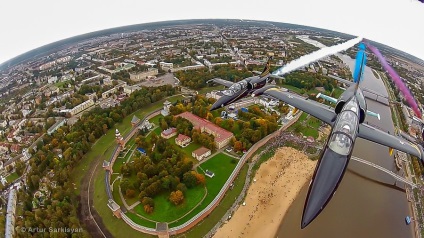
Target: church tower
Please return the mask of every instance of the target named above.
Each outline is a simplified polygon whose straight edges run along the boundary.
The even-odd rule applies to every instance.
[[[118,129],[116,129],[115,138],[116,138],[116,142],[123,148],[125,144],[124,140],[120,133]]]

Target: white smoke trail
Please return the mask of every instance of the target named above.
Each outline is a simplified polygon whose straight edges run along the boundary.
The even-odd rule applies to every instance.
[[[299,68],[309,64],[327,56],[335,54],[339,52],[347,49],[362,41],[363,37],[358,37],[356,38],[340,44],[329,47],[322,48],[318,50],[307,55],[302,56],[299,58],[292,61],[280,68],[273,72],[272,74],[276,75],[280,75],[280,76],[295,70]]]

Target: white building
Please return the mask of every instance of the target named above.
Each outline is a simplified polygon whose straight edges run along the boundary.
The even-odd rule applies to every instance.
[[[173,68],[173,63],[161,62],[159,63],[160,65],[160,67],[163,68],[161,69],[166,71],[171,70],[172,72]]]
[[[75,115],[85,110],[94,105],[94,101],[90,99],[80,104],[69,110],[69,112],[71,115]]]
[[[57,120],[55,124],[50,127],[47,131],[48,135],[51,135],[53,133],[59,128],[64,125],[66,121],[65,118],[59,118],[61,119]]]
[[[9,193],[8,203],[7,206],[6,221],[5,238],[13,238],[15,233],[15,217],[16,205],[16,201],[17,197],[15,189],[11,189]]]
[[[158,73],[158,69],[154,68],[149,68],[148,71],[136,73],[130,73],[130,79],[137,82],[148,78],[150,76],[156,76]]]

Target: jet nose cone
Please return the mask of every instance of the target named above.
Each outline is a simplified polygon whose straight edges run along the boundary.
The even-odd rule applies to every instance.
[[[219,102],[215,102],[210,109],[210,111],[216,110],[217,109],[221,107],[221,106]]]
[[[334,194],[340,182],[343,177],[348,161],[347,156],[340,155],[329,149],[326,149],[321,159],[318,164],[314,175],[310,185],[302,217],[301,228],[303,229],[317,217],[322,211],[326,206]]]
[[[303,229],[311,223],[318,215],[321,211],[321,207],[315,206],[310,206],[310,202],[309,204],[307,204],[302,217],[301,225],[301,229]]]

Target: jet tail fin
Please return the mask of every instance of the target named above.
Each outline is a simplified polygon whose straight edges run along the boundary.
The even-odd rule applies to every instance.
[[[272,58],[272,57],[271,55],[268,59],[268,60],[264,69],[260,75],[260,77],[264,77],[268,75],[269,73],[270,75],[270,66]]]
[[[365,49],[366,48],[364,43],[360,43],[359,46],[359,50],[357,53],[356,57],[355,68],[353,74],[353,80],[356,85],[355,92],[359,86],[359,84],[363,79],[363,74],[366,64],[367,58],[366,54]]]

